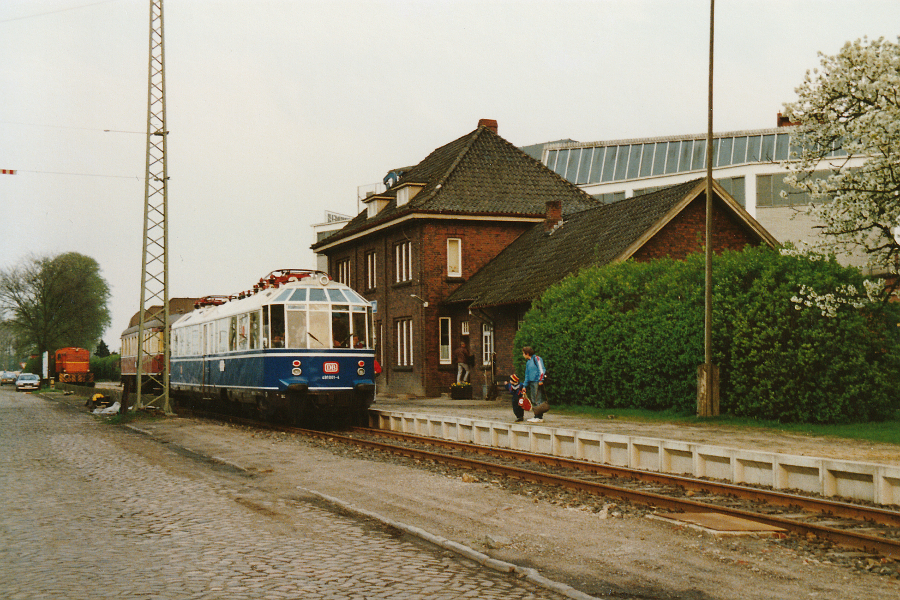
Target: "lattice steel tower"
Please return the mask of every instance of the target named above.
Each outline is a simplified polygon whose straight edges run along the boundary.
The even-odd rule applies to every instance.
[[[170,355],[168,326],[169,318],[168,272],[167,184],[168,180],[166,161],[167,130],[166,123],[163,0],[150,0],[150,15],[147,122],[143,250],[139,334],[136,387],[136,408],[151,405],[158,406],[167,414],[171,413],[169,398],[169,361]],[[144,354],[162,356],[160,368],[144,368]],[[143,399],[142,386],[150,388],[157,395],[148,400]],[[151,332],[155,325],[161,325],[162,333],[157,335]]]

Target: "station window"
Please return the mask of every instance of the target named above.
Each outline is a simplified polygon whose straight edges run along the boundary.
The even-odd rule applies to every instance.
[[[494,337],[493,326],[489,324],[482,324],[482,364],[486,366],[491,364],[491,360],[494,349]]]
[[[365,269],[366,285],[366,290],[374,290],[377,286],[377,277],[376,279],[377,267],[376,254],[374,251],[366,253],[366,265]]]
[[[449,238],[447,241],[447,277],[462,277],[461,256],[461,240],[458,238]]]
[[[395,283],[404,282],[412,279],[411,242],[405,241],[394,246],[395,270]]]
[[[448,317],[441,317],[439,320],[439,358],[441,364],[451,364],[452,360],[451,345],[451,319]]]
[[[336,262],[336,280],[340,283],[347,285],[350,285],[350,259],[343,259]]]
[[[412,319],[400,319],[396,321],[396,330],[397,366],[413,366],[413,328]]]

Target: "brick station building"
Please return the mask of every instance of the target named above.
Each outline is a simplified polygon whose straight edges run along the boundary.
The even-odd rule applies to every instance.
[[[610,204],[601,203],[498,135],[496,121],[482,120],[474,131],[435,150],[418,165],[393,173],[386,192],[366,197],[366,209],[337,232],[311,246],[315,252],[327,255],[329,274],[357,290],[375,304],[376,354],[384,370],[378,384],[381,392],[433,397],[445,392],[456,379],[455,349],[464,341],[477,360],[471,378],[477,397],[495,376],[511,372],[515,350],[511,347],[519,322],[532,303],[547,287],[587,266],[632,259],[645,260],[666,256],[681,257],[700,250],[705,228],[705,182],[697,180]],[[714,249],[740,248],[747,244],[778,243],[719,186],[715,185]]]

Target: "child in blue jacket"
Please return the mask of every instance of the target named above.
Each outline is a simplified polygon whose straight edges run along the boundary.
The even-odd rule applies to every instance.
[[[520,383],[517,374],[511,374],[509,379],[506,383],[506,387],[511,393],[512,408],[516,418],[515,422],[522,422],[524,419],[524,409],[519,403],[524,388]]]

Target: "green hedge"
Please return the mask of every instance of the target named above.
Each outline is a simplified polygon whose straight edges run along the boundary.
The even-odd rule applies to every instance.
[[[114,353],[102,358],[92,355],[90,358],[90,369],[94,376],[94,381],[110,381],[119,382],[121,374],[120,354]]]
[[[864,279],[859,271],[819,256],[804,256],[757,248],[715,256],[713,264],[713,362],[720,366],[720,393],[722,413],[791,422],[828,423],[885,419],[898,405],[896,389],[900,378],[900,303],[865,302]],[[547,290],[525,317],[514,346],[533,345],[549,367],[555,401],[607,408],[636,408],[693,413],[696,408],[696,370],[703,361],[704,256],[698,253],[685,261],[661,260],[645,263],[630,262],[585,270]]]

